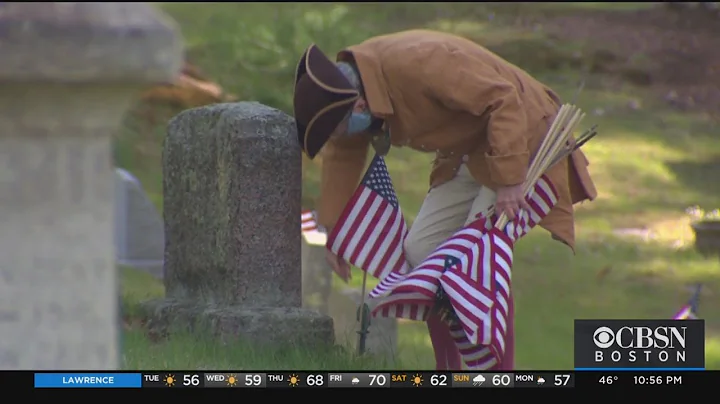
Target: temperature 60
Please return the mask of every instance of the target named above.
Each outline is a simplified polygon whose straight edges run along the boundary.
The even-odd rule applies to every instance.
[[[492,378],[492,382],[493,386],[509,386],[511,381],[510,375],[506,374],[494,374]]]
[[[611,385],[618,380],[618,376],[601,376],[599,380],[599,383],[602,384]]]

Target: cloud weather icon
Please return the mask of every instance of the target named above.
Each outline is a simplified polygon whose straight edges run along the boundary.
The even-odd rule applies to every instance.
[[[351,380],[352,385],[355,385],[359,383],[359,379],[356,377]]]
[[[482,385],[485,381],[485,378],[481,375],[477,375],[477,376],[473,378],[473,386],[478,386]]]
[[[543,377],[539,377],[536,384],[541,385],[545,383],[545,379]]]

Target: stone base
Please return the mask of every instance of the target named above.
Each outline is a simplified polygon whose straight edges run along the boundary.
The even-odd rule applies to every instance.
[[[353,288],[345,288],[338,290],[333,289],[329,299],[328,314],[333,318],[336,338],[338,344],[349,347],[354,351],[357,351],[359,324],[357,317],[357,311],[362,299],[361,291]],[[370,322],[369,332],[366,338],[366,352],[373,355],[384,357],[391,360],[395,360],[397,353],[398,326],[396,318],[371,317]],[[373,302],[365,300],[370,304]]]
[[[163,299],[144,302],[141,306],[141,314],[147,321],[147,325],[150,330],[163,334],[177,332],[208,333],[223,340],[240,339],[256,344],[286,347],[295,346],[306,348],[331,346],[335,343],[333,320],[329,316],[323,315],[315,311],[298,308],[259,308],[204,306],[192,302]]]

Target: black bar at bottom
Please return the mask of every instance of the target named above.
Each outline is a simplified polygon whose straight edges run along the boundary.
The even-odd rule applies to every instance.
[[[720,379],[720,372],[706,371],[645,371],[641,372],[621,371],[577,371],[575,374],[575,388],[594,388],[605,389],[633,387],[712,387],[717,384]]]

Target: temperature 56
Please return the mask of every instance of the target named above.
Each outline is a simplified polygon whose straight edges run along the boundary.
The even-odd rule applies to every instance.
[[[183,383],[182,381],[183,386],[195,387],[200,385],[200,376],[197,374],[186,374],[184,375],[183,376]]]

